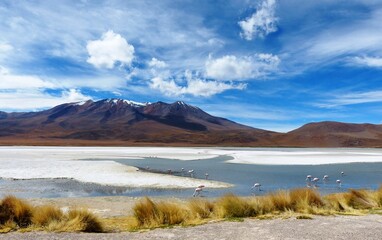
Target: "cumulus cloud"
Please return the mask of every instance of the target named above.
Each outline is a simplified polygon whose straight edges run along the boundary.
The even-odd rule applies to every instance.
[[[154,68],[163,68],[167,67],[167,64],[163,61],[156,59],[157,58],[152,58],[148,63],[149,67]]]
[[[382,68],[382,58],[380,57],[370,57],[366,56],[360,57],[356,56],[358,57],[353,57],[350,61],[350,63],[356,65],[369,67],[376,68]]]
[[[275,16],[276,0],[264,0],[258,7],[256,12],[249,17],[244,20],[238,22],[239,26],[240,26],[242,31],[240,35],[243,39],[250,40],[254,39],[257,37],[263,38],[267,35],[273,32],[277,32],[277,24],[278,18]]]
[[[280,61],[279,57],[271,54],[256,54],[252,56],[237,57],[233,55],[227,55],[220,58],[213,59],[210,55],[205,65],[206,72],[206,76],[213,79],[222,80],[247,80],[260,77],[264,77],[272,72],[277,70]]]
[[[119,34],[114,33],[111,29],[102,35],[101,39],[88,42],[86,47],[89,55],[87,62],[93,65],[98,68],[105,68],[112,69],[118,63],[124,66],[128,66],[132,63],[134,56],[134,47],[127,42],[125,38],[124,38]]]
[[[184,75],[185,81],[186,79],[186,84],[182,85],[177,83],[174,79],[164,79],[163,77],[157,76],[151,79],[150,88],[157,90],[163,94],[169,96],[193,95],[194,96],[207,97],[232,89],[237,89],[242,90],[247,86],[244,84],[236,84],[223,82],[213,81],[209,81],[198,77],[192,74],[190,71],[186,71]]]

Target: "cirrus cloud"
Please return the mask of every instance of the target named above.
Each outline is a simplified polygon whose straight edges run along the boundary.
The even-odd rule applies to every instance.
[[[365,56],[361,57],[357,56],[355,57],[353,57],[350,61],[350,63],[359,66],[363,66],[375,68],[382,68],[382,58],[380,57],[373,57]]]

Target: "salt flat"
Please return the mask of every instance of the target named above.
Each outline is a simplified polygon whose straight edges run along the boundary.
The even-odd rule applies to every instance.
[[[129,158],[130,157],[137,158],[139,152],[145,152],[141,157],[145,157],[147,153],[146,149],[141,148],[134,150],[127,148],[71,147],[0,147],[0,178],[23,179],[60,178],[71,178],[83,182],[96,183],[106,185],[136,187],[173,188],[192,188],[202,184],[208,187],[215,188],[230,187],[232,185],[220,182],[179,177],[168,175],[143,172],[134,167],[124,165],[109,159]],[[186,153],[185,159],[189,158]]]
[[[148,157],[184,160],[184,161],[195,160],[201,161],[223,155],[233,157],[228,163],[289,165],[309,165],[362,162],[382,162],[382,150],[378,149],[293,149],[237,148],[186,148],[164,147],[25,147],[15,146],[13,147],[0,147],[0,177],[4,178],[23,179],[52,178],[71,178],[83,182],[97,183],[105,185],[139,187],[172,188],[191,188],[201,184],[215,188],[229,187],[226,183],[143,172],[139,171],[134,167],[124,165],[112,160],[133,158],[138,159]]]

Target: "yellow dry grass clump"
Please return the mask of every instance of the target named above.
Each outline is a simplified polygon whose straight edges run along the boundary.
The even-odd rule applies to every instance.
[[[13,196],[7,196],[1,201],[0,208],[0,225],[4,225],[5,223],[10,224],[8,223],[12,222],[20,227],[25,227],[31,224],[32,212],[32,207],[24,201],[20,200]]]
[[[71,210],[67,213],[63,213],[59,208],[52,206],[44,206],[32,207],[27,203],[13,196],[7,196],[0,202],[0,232],[8,232],[14,230],[25,228],[31,229],[53,231],[59,231],[94,232],[103,232],[104,228],[102,222],[92,213],[86,210]]]
[[[184,209],[184,207],[174,203],[162,202],[156,203],[146,197],[136,204],[133,209],[134,213],[134,217],[136,218],[138,226],[150,227],[154,227],[166,225],[173,225],[180,224],[186,221],[188,212]]]

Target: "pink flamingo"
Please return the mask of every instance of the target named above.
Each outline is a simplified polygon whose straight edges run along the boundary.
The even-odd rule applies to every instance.
[[[314,182],[314,187],[317,187],[317,183],[319,180],[319,178],[315,177],[317,178],[313,178],[312,182]]]
[[[329,176],[328,175],[324,175],[323,179],[324,183],[327,183],[328,179],[329,181]]]
[[[306,180],[305,180],[307,184],[307,187],[311,187],[311,185],[312,175],[307,175]]]
[[[251,189],[255,188],[256,190],[261,191],[260,186],[261,188],[261,184],[259,183],[255,183],[252,187]]]
[[[190,175],[192,179],[194,176],[194,170],[192,169],[193,170],[189,170],[188,172]]]
[[[203,190],[203,188],[206,186],[202,185],[199,185],[195,190],[193,194],[193,197],[199,196]]]
[[[337,179],[336,182],[338,185],[338,187],[341,187],[341,183],[342,185],[341,180]]]

